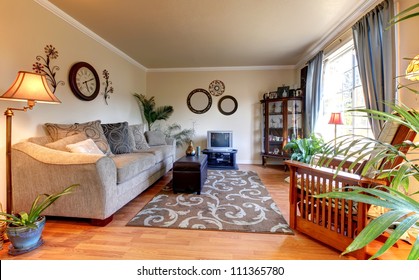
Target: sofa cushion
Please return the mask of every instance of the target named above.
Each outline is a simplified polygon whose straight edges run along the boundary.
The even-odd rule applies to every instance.
[[[150,147],[151,146],[162,145],[166,145],[165,137],[166,139],[166,137],[163,132],[157,130],[155,131],[147,131],[144,133],[147,141]]]
[[[77,143],[67,145],[66,147],[70,152],[75,153],[94,154],[104,155],[104,154],[97,146],[94,141],[90,138],[86,139]]]
[[[154,155],[157,163],[162,161],[166,158],[172,156],[173,156],[173,146],[169,145],[161,145],[159,146],[151,146],[150,148],[141,150],[141,151],[138,152],[146,153],[150,153]]]
[[[129,132],[130,140],[132,148],[133,151],[137,151],[150,148],[144,135],[144,125],[142,124],[137,124],[135,125],[129,125]]]
[[[119,184],[131,179],[139,174],[144,171],[154,166],[156,163],[154,155],[149,153],[129,153],[127,154],[121,154],[112,156],[112,160],[114,161],[117,168],[117,183]]]
[[[67,147],[66,146],[70,144],[74,144],[82,141],[88,139],[86,135],[83,133],[78,133],[61,139],[54,142],[46,143],[45,146],[52,149],[64,151],[68,151]]]
[[[101,121],[99,120],[84,123],[64,124],[48,123],[44,124],[47,131],[52,139],[52,141],[56,141],[65,137],[83,132],[87,137],[92,139],[96,144],[101,151],[108,155],[112,154],[108,143],[105,135],[101,126]]]
[[[120,123],[115,123],[101,124],[103,130],[109,144],[112,153],[117,154],[121,154],[128,153],[132,152],[132,146],[130,145],[128,127],[128,122],[118,122]]]

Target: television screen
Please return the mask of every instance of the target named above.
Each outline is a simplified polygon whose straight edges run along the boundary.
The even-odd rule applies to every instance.
[[[231,149],[233,148],[232,136],[232,131],[208,131],[207,140],[207,148],[210,149],[222,150]]]

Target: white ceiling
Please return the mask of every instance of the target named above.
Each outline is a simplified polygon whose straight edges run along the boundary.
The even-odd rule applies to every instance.
[[[283,66],[298,65],[325,42],[331,39],[357,17],[372,5],[375,0],[73,0],[69,1],[57,0],[37,0],[42,4],[52,7],[66,17],[81,24],[105,40],[141,65],[148,69],[173,68],[230,67]]]

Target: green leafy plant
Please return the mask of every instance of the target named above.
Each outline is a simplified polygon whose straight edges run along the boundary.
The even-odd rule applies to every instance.
[[[31,228],[36,228],[35,222],[37,222],[43,212],[59,198],[65,195],[72,193],[73,189],[79,185],[75,184],[66,188],[62,191],[54,194],[39,194],[33,202],[29,212],[22,211],[17,214],[10,213],[0,212],[0,216],[6,217],[4,218],[0,218],[0,220],[14,226],[18,227],[23,226]]]
[[[136,99],[139,106],[146,120],[148,125],[148,129],[151,130],[153,123],[157,121],[158,120],[166,120],[171,116],[174,111],[173,107],[165,105],[165,106],[156,107],[156,104],[153,96],[147,99],[145,95],[135,93],[133,95]]]
[[[189,129],[182,129],[181,125],[177,124],[178,123],[174,123],[169,125],[164,129],[162,129],[164,134],[166,135],[166,137],[175,139],[177,148],[178,147],[180,147],[190,142],[195,133],[194,129],[193,128]]]
[[[284,150],[291,151],[291,155],[290,159],[306,163],[310,163],[312,158],[315,154],[323,152],[324,141],[321,135],[316,134],[312,133],[308,138],[302,138],[294,139],[289,142],[284,146]]]
[[[187,143],[191,140],[195,133],[195,129],[183,129],[179,124],[175,123],[165,126],[159,121],[167,121],[172,114],[174,110],[172,106],[166,106],[156,107],[154,97],[150,97],[148,100],[143,94],[134,94],[140,108],[147,122],[149,129],[160,130],[169,138],[174,138],[176,142],[176,146],[178,147],[182,146]]]
[[[352,160],[352,166],[363,161],[367,160],[361,172],[362,176],[368,175],[378,179],[384,179],[389,182],[389,186],[383,185],[369,189],[350,186],[327,193],[315,195],[317,197],[341,198],[384,207],[389,211],[370,221],[343,253],[344,254],[357,250],[367,245],[378,237],[389,227],[397,225],[395,230],[391,233],[388,239],[379,250],[370,258],[377,258],[394,245],[401,236],[413,228],[419,230],[419,203],[410,196],[418,194],[418,192],[408,195],[408,189],[410,178],[419,182],[419,170],[417,152],[419,148],[419,144],[411,141],[405,141],[399,145],[393,145],[371,138],[359,136],[342,136],[338,141],[336,151],[330,145],[326,145],[323,154],[319,156],[318,165],[325,165],[336,154],[343,157],[342,163],[337,168],[337,172],[340,171],[341,165],[345,162]],[[393,109],[394,113],[388,113],[367,109],[348,110],[350,111],[367,113],[369,117],[386,121],[391,121],[405,126],[419,134],[419,112],[404,105],[386,103]],[[419,259],[419,240],[416,233],[416,240],[407,259]],[[402,159],[400,163],[388,168],[386,163],[393,163],[396,158]],[[411,156],[405,155],[399,148],[408,149]]]

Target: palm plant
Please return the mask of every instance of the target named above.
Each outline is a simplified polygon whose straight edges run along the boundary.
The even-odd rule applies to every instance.
[[[317,164],[322,165],[326,164],[337,154],[343,156],[343,161],[337,168],[338,173],[344,162],[355,158],[350,168],[364,160],[369,159],[362,170],[361,175],[368,175],[380,179],[384,179],[389,182],[389,186],[383,185],[368,189],[354,186],[350,186],[327,193],[314,196],[320,198],[326,197],[338,199],[342,198],[372,205],[385,207],[388,211],[370,222],[343,253],[344,254],[357,250],[367,245],[378,237],[388,228],[393,225],[398,225],[380,249],[370,258],[377,258],[395,244],[402,235],[409,231],[416,235],[416,240],[407,259],[419,259],[419,237],[410,228],[419,228],[419,203],[411,197],[419,192],[407,195],[410,178],[419,181],[419,170],[417,152],[419,148],[419,143],[405,141],[399,145],[393,145],[381,142],[375,139],[361,136],[344,136],[339,138],[336,151],[331,143],[326,144]],[[419,134],[419,112],[404,105],[387,104],[394,110],[392,114],[373,110],[365,109],[349,110],[366,113],[372,118],[399,123]],[[400,163],[390,168],[386,168],[387,164],[393,162],[397,158],[402,159]],[[410,150],[409,154],[414,156],[407,156],[398,149],[402,147]]]
[[[182,129],[180,125],[176,123],[172,124],[168,125],[164,132],[165,136],[170,138],[174,138],[176,142],[176,146],[179,147],[183,146],[185,144],[190,142],[196,131],[192,128],[188,129]]]
[[[172,114],[174,110],[172,106],[164,105],[166,106],[161,106],[156,108],[156,104],[153,96],[148,99],[147,99],[145,95],[136,93],[132,95],[136,98],[139,107],[146,120],[148,125],[148,129],[151,130],[151,128],[154,122],[158,120],[167,120]]]

